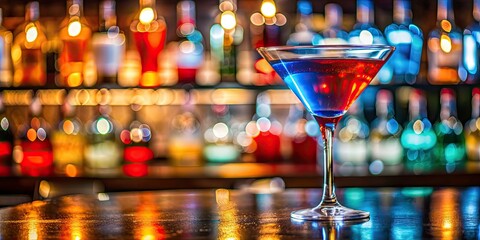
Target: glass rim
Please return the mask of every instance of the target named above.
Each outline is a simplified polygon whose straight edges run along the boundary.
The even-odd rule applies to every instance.
[[[364,45],[358,44],[340,44],[338,45],[307,45],[293,46],[287,45],[277,46],[263,47],[259,47],[255,50],[264,52],[265,51],[285,51],[297,49],[315,49],[336,50],[346,50],[350,49],[355,50],[359,50],[366,49],[364,50],[381,49],[386,49],[395,50],[394,46],[379,44]]]

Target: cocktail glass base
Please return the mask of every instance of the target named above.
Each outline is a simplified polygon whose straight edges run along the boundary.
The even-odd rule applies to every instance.
[[[297,219],[302,220],[325,221],[347,221],[365,219],[369,219],[370,214],[369,212],[347,208],[337,203],[333,204],[321,204],[314,208],[304,209],[291,212],[291,217]]]

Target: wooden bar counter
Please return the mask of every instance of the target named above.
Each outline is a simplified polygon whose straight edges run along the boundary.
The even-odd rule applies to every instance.
[[[324,239],[478,239],[480,219],[480,187],[448,188],[414,187],[416,188],[341,188],[336,191],[341,203],[349,207],[365,210],[371,212],[371,218],[365,222],[339,222],[335,223],[300,221],[292,220],[289,215],[292,210],[316,205],[321,197],[321,189],[288,189],[271,193],[268,189],[232,190],[223,189],[201,190],[172,190],[145,192],[103,193],[95,195],[74,195],[33,202],[0,209],[0,239],[313,239],[317,238]]]

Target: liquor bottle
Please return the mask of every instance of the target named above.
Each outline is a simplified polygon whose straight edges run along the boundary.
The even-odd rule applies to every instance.
[[[169,141],[167,148],[168,154],[172,165],[177,166],[199,166],[203,164],[202,154],[203,146],[202,134],[200,122],[194,110],[193,100],[191,95],[187,92],[186,102],[183,106],[180,113],[173,117],[171,124],[171,129]]]
[[[204,133],[204,137],[206,144],[204,150],[204,156],[207,161],[213,163],[223,163],[232,162],[238,159],[240,154],[240,150],[234,145],[233,141],[234,135],[231,126],[231,117],[229,107],[228,105],[218,105],[216,104],[211,107],[213,114],[212,124],[207,129]]]
[[[373,4],[372,0],[357,0],[357,22],[354,26],[353,29],[349,34],[349,43],[356,44],[362,44],[366,45],[375,44],[388,44],[384,37],[382,33],[374,24],[374,11]],[[373,81],[375,83],[387,84],[391,82],[393,75],[393,70],[389,60],[381,69]]]
[[[110,118],[109,114],[111,110],[109,105],[99,105],[99,114],[92,123],[87,124],[87,145],[85,149],[85,159],[86,167],[92,169],[100,169],[115,168],[121,165],[122,151],[116,136],[116,127]]]
[[[0,166],[11,166],[12,162],[12,157],[14,142],[14,137],[12,133],[10,120],[7,117],[5,111],[5,106],[3,101],[3,97],[4,96],[0,95]]]
[[[164,18],[157,15],[155,0],[139,0],[140,10],[131,24],[129,29],[132,31],[137,49],[139,53],[141,62],[141,69],[142,75],[140,81],[140,87],[156,87],[160,86],[162,82],[158,75],[158,58],[160,53],[164,48],[166,36],[166,24]]]
[[[120,140],[122,141],[124,150],[123,153],[124,162],[128,164],[129,163],[145,163],[153,159],[153,151],[149,148],[149,144],[152,137],[151,129],[148,124],[143,123],[138,120],[137,113],[141,108],[141,106],[136,104],[131,106],[133,113],[133,121],[130,123],[128,128],[123,130],[120,135]]]
[[[325,13],[326,29],[322,31],[323,40],[323,44],[346,44],[348,41],[348,33],[342,28],[343,24],[343,11],[340,5],[334,3],[330,3],[325,5]],[[319,44],[322,42],[315,42],[314,40],[314,44]]]
[[[317,143],[317,139],[320,135],[319,126],[313,117],[309,114],[307,112],[302,105],[292,104],[290,107],[289,113],[284,128],[284,135],[289,139],[291,150],[291,154],[289,154],[289,158],[292,162],[302,164],[317,164],[317,154],[318,150]]]
[[[25,22],[19,26],[16,30],[11,52],[14,69],[14,73],[13,86],[44,86],[46,83],[46,57],[41,48],[44,42],[47,40],[42,26],[39,21],[39,3],[35,1],[27,4],[26,7]]]
[[[457,118],[455,95],[452,89],[445,88],[441,90],[440,101],[441,108],[440,111],[440,120],[434,126],[437,137],[436,154],[438,160],[442,163],[457,163],[463,161],[465,157],[465,147],[462,122]]]
[[[480,88],[474,88],[472,92],[472,109],[471,118],[465,125],[465,133],[466,151],[468,160],[475,161],[480,161]]]
[[[11,51],[13,37],[13,33],[4,28],[2,24],[3,22],[3,12],[0,7],[0,87],[8,87],[12,85],[13,77]]]
[[[413,163],[413,166],[421,168],[428,167],[432,162],[434,148],[437,142],[437,138],[433,127],[427,116],[427,103],[423,91],[416,89],[410,93],[409,102],[409,121],[404,128],[400,140],[405,152],[407,167]],[[421,165],[416,166],[416,163],[423,164]]]
[[[364,112],[362,100],[361,98],[354,102],[344,117],[339,122],[336,135],[334,141],[335,141],[333,149],[334,155],[334,159],[341,164],[346,164],[351,165],[362,166],[366,165],[369,155],[368,136],[369,138],[369,126],[364,116]]]
[[[229,81],[234,81],[237,70],[237,52],[238,46],[243,42],[244,34],[244,28],[239,24],[236,10],[237,8],[236,1],[232,0],[220,0],[219,5],[220,13],[216,16],[215,24],[212,25],[210,29],[210,41],[211,55],[214,61],[218,62],[222,82]]]
[[[28,169],[33,171],[37,168],[41,169],[50,168],[53,166],[53,151],[51,142],[50,129],[45,119],[41,117],[42,106],[38,97],[34,97],[30,106],[30,118],[19,130],[19,137],[22,154],[22,159],[16,160],[22,168]]]
[[[178,75],[178,79],[180,83],[194,83],[196,78],[197,71],[203,62],[204,56],[203,35],[196,29],[195,6],[195,2],[188,0],[178,2],[177,7],[177,34],[180,38],[178,45],[177,65]]]
[[[377,94],[376,105],[376,114],[377,118],[373,120],[371,126],[370,139],[369,139],[371,151],[371,157],[372,163],[377,160],[381,161],[383,165],[396,165],[401,163],[403,159],[403,149],[400,142],[400,138],[402,130],[401,126],[394,117],[394,111],[392,95],[390,91],[386,90],[379,90]]]
[[[289,35],[289,37],[287,41],[287,45],[294,45],[292,46],[301,45],[312,45],[312,43],[317,44],[321,43],[323,39],[322,39],[320,35],[316,33],[312,30],[313,20],[312,21],[313,15],[312,3],[308,0],[299,0],[297,3],[297,13],[298,21],[295,27],[295,31]]]
[[[285,25],[286,21],[286,17],[277,11],[276,5],[274,0],[263,0],[261,5],[260,12],[257,12],[251,15],[250,19],[251,25],[250,31],[253,49],[260,47],[278,46],[282,45],[281,34],[281,27]],[[254,80],[254,85],[269,85],[280,84],[283,82],[277,77],[275,72],[267,62],[257,53],[254,65],[257,75]]]
[[[462,54],[462,34],[458,27],[455,25],[453,8],[451,0],[438,0],[437,17],[437,25],[435,29],[430,32],[427,45],[428,71],[428,75],[427,79],[430,84],[456,84],[460,82],[458,71],[460,66]]]
[[[92,33],[90,28],[83,15],[83,0],[67,0],[67,15],[60,26],[59,35],[62,42],[63,46],[60,52],[58,63],[60,73],[56,82],[58,86],[75,87],[82,85],[85,77],[84,74],[86,59],[86,55],[88,51]]]
[[[79,169],[83,167],[84,153],[86,142],[83,126],[79,119],[75,117],[75,106],[71,105],[68,99],[67,99],[61,108],[62,108],[63,118],[58,125],[57,129],[52,133],[52,143],[54,151],[53,159],[56,170],[60,172],[65,172],[69,166]]]
[[[115,12],[115,8],[116,4],[114,0],[104,0],[100,5],[99,16],[100,14],[100,24],[99,31],[93,34],[92,39],[92,47],[97,73],[97,84],[107,83],[117,83],[117,79],[120,66],[122,65],[125,52],[125,36],[117,25],[117,20]]]
[[[394,83],[406,83],[411,84],[415,83],[420,67],[423,43],[423,33],[421,29],[412,23],[412,12],[410,8],[410,0],[394,0],[394,23],[386,27],[385,32],[386,39],[391,46],[395,46],[396,49],[390,60],[391,64],[395,66],[393,69],[393,78]]]
[[[480,0],[473,0],[473,23],[466,27],[463,33],[463,45],[462,66],[464,68],[459,71],[461,80],[471,84],[479,82],[480,74],[480,59],[479,55],[480,41]],[[465,74],[461,74],[463,69],[465,70]]]
[[[252,143],[253,154],[257,162],[272,163],[277,163],[282,162],[283,159],[281,153],[281,141],[282,125],[272,116],[271,103],[270,98],[267,93],[261,93],[257,96],[256,105],[256,113],[251,121],[246,126],[246,133],[253,139]]]

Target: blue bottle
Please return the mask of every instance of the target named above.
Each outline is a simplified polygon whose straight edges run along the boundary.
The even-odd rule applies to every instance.
[[[412,13],[409,0],[394,0],[394,23],[386,27],[385,34],[388,44],[397,48],[389,62],[394,66],[393,71],[393,82],[401,84],[406,83],[411,84],[415,83],[420,67],[423,43],[423,33],[421,29],[412,23]]]
[[[289,37],[287,41],[287,45],[291,45],[295,46],[302,45],[312,45],[312,43],[322,40],[321,36],[313,31],[312,32],[312,28],[313,20],[312,22],[313,15],[312,17],[313,10],[311,2],[308,0],[299,0],[297,3],[297,11],[298,21],[295,27],[295,31],[289,35]]]
[[[463,35],[463,50],[462,63],[463,67],[460,71],[460,79],[469,83],[479,83],[480,73],[479,65],[480,61],[479,49],[480,47],[480,0],[474,0],[473,7],[473,15],[474,21],[464,30]]]
[[[349,43],[354,44],[370,45],[373,44],[388,44],[384,37],[381,31],[374,24],[374,13],[373,2],[370,0],[357,0],[357,22],[354,26],[353,29],[349,34]],[[389,60],[382,68],[372,82],[372,83],[388,84],[392,81],[393,73],[393,68]]]
[[[322,33],[323,39],[323,44],[346,44],[348,41],[348,33],[342,28],[343,22],[342,23],[343,17],[343,12],[341,6],[337,4],[333,3],[325,4],[325,19],[327,27]]]

